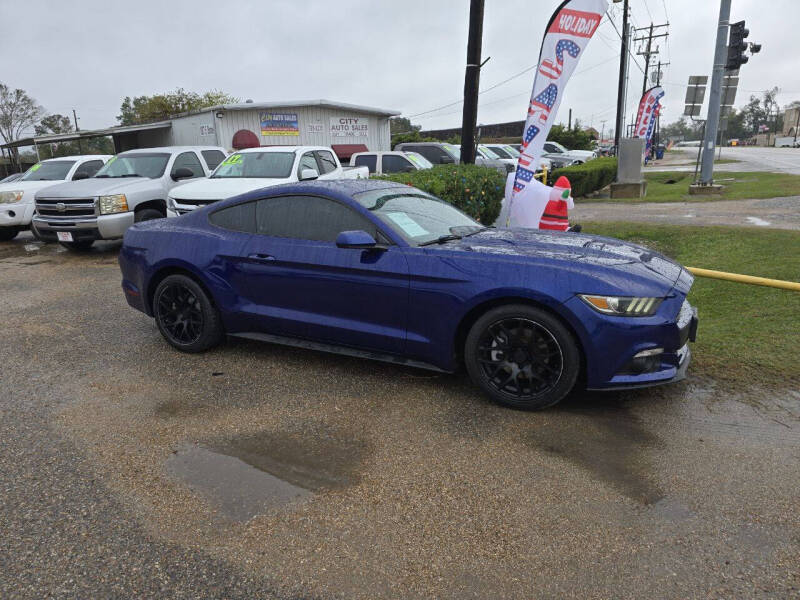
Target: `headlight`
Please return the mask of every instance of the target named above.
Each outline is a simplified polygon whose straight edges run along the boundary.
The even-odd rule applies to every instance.
[[[128,208],[126,196],[123,194],[113,194],[115,195],[99,196],[99,206],[101,214],[107,214],[125,212],[129,210]]]
[[[620,297],[588,295],[580,294],[579,296],[590,306],[599,312],[606,314],[621,316],[631,316],[635,317],[650,316],[655,313],[664,298],[642,297]]]
[[[20,201],[24,195],[24,191],[20,190],[16,190],[14,191],[6,191],[0,192],[0,203],[15,203]]]

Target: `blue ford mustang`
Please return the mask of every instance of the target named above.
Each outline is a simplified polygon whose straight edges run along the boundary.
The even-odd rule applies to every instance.
[[[451,205],[413,187],[372,180],[294,183],[260,190],[201,208],[180,218],[140,222],[126,231],[120,258],[124,292],[130,305],[154,318],[161,333],[176,349],[188,352],[206,351],[229,335],[297,345],[452,372],[463,364],[474,382],[498,402],[520,408],[543,408],[557,403],[577,385],[600,389],[646,386],[683,379],[690,357],[688,341],[694,339],[698,318],[685,298],[694,278],[679,265],[651,250],[612,239],[582,234],[484,227]]]

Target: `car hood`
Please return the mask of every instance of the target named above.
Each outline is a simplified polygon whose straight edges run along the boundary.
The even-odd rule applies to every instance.
[[[585,158],[593,157],[596,153],[592,151],[582,150],[570,150],[568,153],[569,155],[579,157],[587,157]]]
[[[93,178],[63,183],[48,189],[46,194],[48,198],[63,198],[86,197],[120,193],[132,193],[140,190],[151,189],[158,186],[158,180],[142,177],[132,177],[130,178]]]
[[[221,200],[255,190],[291,182],[291,178],[280,179],[274,178],[208,178],[186,183],[175,188],[170,192],[170,196],[178,201],[182,199],[207,200]]]
[[[32,181],[21,181],[17,180],[17,181],[0,184],[0,192],[9,191],[24,191],[22,202],[32,201],[33,195],[40,190],[43,189],[63,184],[64,182],[60,180]]]
[[[554,232],[525,228],[491,229],[442,246],[454,250],[494,255],[567,262],[607,268],[632,274],[649,275],[670,286],[674,285],[684,270],[681,265],[647,248],[612,238],[569,232]]]

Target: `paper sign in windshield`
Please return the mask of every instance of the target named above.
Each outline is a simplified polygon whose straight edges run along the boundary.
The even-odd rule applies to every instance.
[[[401,228],[406,235],[413,238],[429,234],[429,232],[422,227],[404,212],[392,212],[387,214],[388,219],[389,218]]]

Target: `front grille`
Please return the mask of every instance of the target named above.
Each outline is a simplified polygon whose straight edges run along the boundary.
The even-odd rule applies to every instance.
[[[214,203],[219,201],[221,199],[179,199],[175,198],[174,201],[177,204],[184,205],[203,206]]]
[[[36,209],[39,215],[51,217],[68,217],[93,216],[97,213],[94,198],[40,198],[36,200]]]

